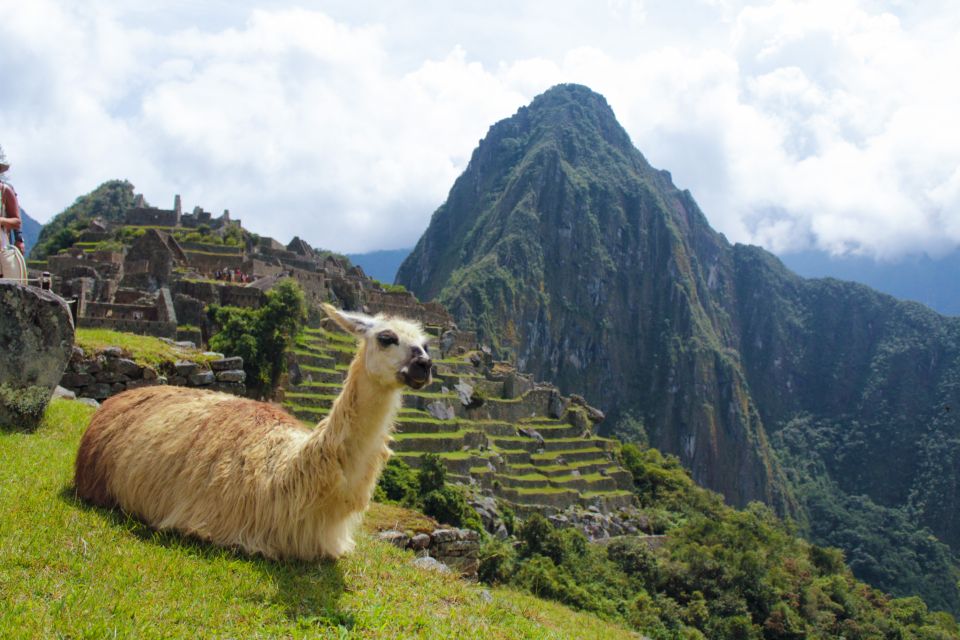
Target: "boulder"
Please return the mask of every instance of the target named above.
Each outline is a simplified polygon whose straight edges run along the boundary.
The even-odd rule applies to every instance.
[[[214,373],[211,371],[200,371],[189,376],[189,382],[191,386],[205,386],[213,383],[216,379]]]
[[[422,556],[415,559],[412,564],[416,567],[421,569],[443,573],[450,573],[450,569],[444,564],[429,556]]]
[[[232,357],[227,357],[211,361],[210,366],[213,371],[221,371],[242,369],[243,365],[243,359],[237,355]]]
[[[216,379],[221,382],[228,382],[241,383],[245,381],[246,373],[241,369],[236,369],[232,370],[224,370],[216,372]]]
[[[0,345],[5,346],[0,361],[0,425],[32,428],[36,426],[71,357],[74,338],[74,327],[68,307],[63,299],[49,291],[5,281],[0,283]]]
[[[200,367],[197,363],[190,361],[180,360],[175,362],[174,366],[178,376],[186,378],[199,371]]]

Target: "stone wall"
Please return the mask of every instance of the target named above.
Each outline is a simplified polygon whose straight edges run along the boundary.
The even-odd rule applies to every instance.
[[[218,270],[239,269],[243,266],[244,258],[242,254],[217,254],[186,250],[185,253],[190,267],[204,274],[212,274]]]
[[[420,557],[430,557],[466,578],[476,580],[479,566],[480,537],[476,531],[466,529],[445,528],[435,530],[431,533],[422,533],[412,536],[400,531],[393,530],[381,532],[377,537],[402,549],[409,549]]]
[[[119,347],[109,347],[95,354],[87,354],[79,347],[74,347],[71,359],[60,381],[60,385],[75,393],[79,397],[93,398],[100,401],[129,389],[162,384],[196,387],[242,395],[246,393],[242,357],[222,358],[211,362],[209,368],[191,361],[179,361],[165,365],[160,371],[149,366],[143,366],[126,357]]]
[[[125,223],[129,225],[173,227],[178,226],[180,219],[179,213],[175,210],[167,210],[145,207],[137,207],[128,210],[125,215]]]

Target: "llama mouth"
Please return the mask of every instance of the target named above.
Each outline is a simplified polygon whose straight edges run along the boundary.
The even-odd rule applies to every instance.
[[[413,377],[407,370],[401,372],[400,376],[403,383],[414,390],[418,390],[428,385],[431,381],[431,377],[430,375],[420,378]]]

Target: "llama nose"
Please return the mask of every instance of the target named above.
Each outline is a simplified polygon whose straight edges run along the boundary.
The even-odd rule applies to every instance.
[[[432,366],[432,360],[427,356],[421,356],[414,359],[409,366],[412,376],[416,379],[421,380],[425,379],[430,375]]]

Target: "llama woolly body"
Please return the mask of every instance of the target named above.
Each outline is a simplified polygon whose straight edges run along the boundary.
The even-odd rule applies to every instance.
[[[328,414],[312,431],[276,406],[223,394],[162,385],[125,392],[107,400],[93,418],[82,439],[75,466],[76,494],[97,506],[122,508],[158,529],[172,529],[222,545],[273,558],[336,558],[353,548],[352,532],[368,505],[376,480],[391,452],[388,446],[394,418],[399,408],[402,380],[417,387],[429,382],[429,359],[426,355],[426,341],[416,325],[402,321],[337,312],[336,320],[362,338],[342,391]],[[384,347],[382,335],[388,334],[397,341]]]

